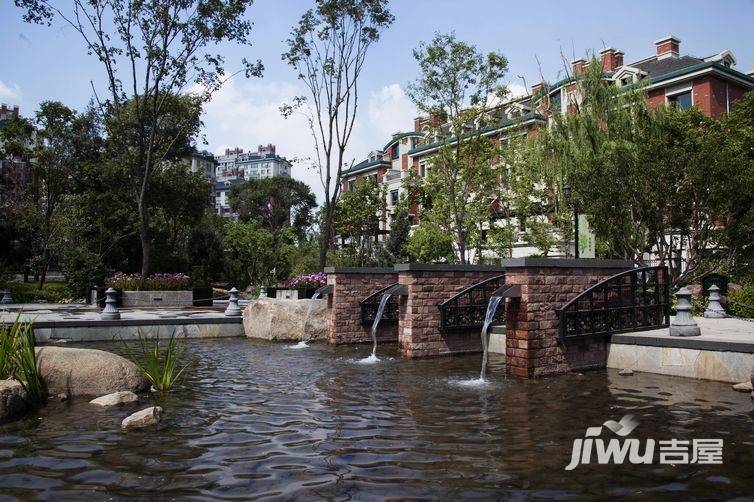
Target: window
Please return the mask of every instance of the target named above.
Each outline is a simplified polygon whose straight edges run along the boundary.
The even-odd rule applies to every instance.
[[[399,156],[399,144],[397,141],[391,148],[391,160],[396,160]]]
[[[399,199],[399,191],[400,190],[396,189],[395,190],[391,190],[390,195],[390,197],[391,205],[394,206],[398,203]]]
[[[550,96],[550,107],[551,111],[555,111],[560,112],[561,110],[561,91],[559,90]]]
[[[667,97],[668,103],[672,104],[679,109],[687,109],[693,107],[692,93],[690,89],[689,91],[684,92]]]
[[[629,75],[622,77],[620,80],[621,86],[628,86],[632,84],[633,82],[633,77],[630,75]]]
[[[420,162],[419,167],[419,173],[421,177],[425,177],[426,175],[426,162]]]

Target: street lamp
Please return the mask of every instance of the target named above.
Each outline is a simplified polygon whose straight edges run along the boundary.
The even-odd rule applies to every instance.
[[[570,184],[566,184],[563,188],[564,195],[569,205],[572,205],[574,213],[574,257],[578,260],[580,256],[579,243],[579,223],[578,204],[571,199],[572,191]]]

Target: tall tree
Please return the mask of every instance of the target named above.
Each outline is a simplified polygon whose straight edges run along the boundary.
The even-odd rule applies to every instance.
[[[132,128],[134,141],[125,145],[121,155],[130,157],[128,182],[138,211],[143,275],[148,275],[151,267],[151,241],[149,220],[150,186],[154,171],[164,160],[166,150],[158,146],[171,143],[172,137],[161,137],[161,123],[165,115],[171,113],[169,104],[171,97],[186,92],[188,84],[196,83],[201,89],[201,100],[208,100],[226,78],[223,56],[212,49],[221,42],[248,44],[252,23],[243,16],[253,0],[147,0],[135,2],[128,0],[73,0],[71,9],[63,9],[50,0],[14,0],[15,5],[24,9],[24,21],[49,24],[58,18],[80,35],[88,52],[102,63],[108,91],[105,97],[95,93],[102,112],[114,116],[128,114],[127,122]],[[242,60],[242,71],[247,77],[261,75],[262,65]]]
[[[239,214],[239,218],[245,221],[256,220],[269,231],[276,233],[287,227],[291,228],[298,239],[303,240],[307,231],[311,224],[311,213],[316,204],[316,199],[308,185],[298,180],[290,178],[266,178],[258,180],[252,179],[245,182],[231,187],[229,198],[232,209]]]
[[[318,0],[315,8],[307,10],[293,29],[287,42],[288,50],[281,56],[295,71],[308,90],[309,97],[297,97],[294,102],[281,108],[283,115],[288,116],[297,109],[306,115],[314,142],[316,152],[314,167],[318,171],[324,192],[322,211],[319,262],[321,268],[326,265],[328,252],[334,237],[333,220],[340,189],[340,177],[345,161],[346,151],[356,119],[359,101],[359,82],[369,48],[380,38],[380,32],[392,24],[394,17],[388,10],[387,0]]]
[[[423,43],[412,53],[420,68],[420,77],[409,86],[408,94],[421,111],[440,120],[430,120],[430,138],[437,138],[438,150],[431,158],[426,183],[428,192],[432,194],[432,207],[425,209],[422,215],[453,237],[458,260],[464,264],[470,259],[469,247],[481,238],[480,228],[490,218],[492,198],[498,176],[494,164],[499,152],[498,144],[483,134],[485,127],[493,124],[495,119],[489,111],[505,97],[507,91],[502,82],[508,67],[507,59],[499,52],[482,53],[474,46],[457,39],[454,33],[437,33],[429,43]]]
[[[350,255],[353,265],[362,266],[373,265],[375,261],[380,224],[385,211],[385,192],[372,178],[366,178],[356,183],[354,190],[345,192],[337,204],[334,221],[337,232],[344,238],[349,240],[345,250]]]

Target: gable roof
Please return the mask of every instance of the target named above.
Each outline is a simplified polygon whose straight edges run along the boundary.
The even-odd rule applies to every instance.
[[[366,160],[354,165],[348,169],[342,171],[340,176],[350,175],[362,172],[373,170],[377,168],[382,165],[389,166],[391,162],[383,159],[379,159],[372,161]]]
[[[416,131],[409,131],[407,132],[403,132],[393,135],[392,139],[388,141],[382,150],[385,151],[395,142],[407,137],[419,136],[423,136],[423,133]]]

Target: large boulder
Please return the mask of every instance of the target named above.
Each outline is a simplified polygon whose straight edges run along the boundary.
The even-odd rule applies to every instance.
[[[311,300],[307,299],[296,300],[261,298],[250,303],[245,309],[243,315],[243,323],[246,336],[252,338],[260,338],[270,340],[300,340],[302,336],[302,328]],[[327,301],[323,299],[314,300],[311,312],[306,323],[304,339],[309,340],[318,340],[326,338],[327,332]]]
[[[26,399],[26,394],[21,383],[15,380],[0,380],[0,423],[17,417],[25,412],[28,406]]]
[[[141,392],[148,389],[149,385],[143,374],[136,365],[121,356],[101,350],[50,346],[36,347],[38,371],[50,395],[63,393],[72,396],[100,396],[121,391]]]

